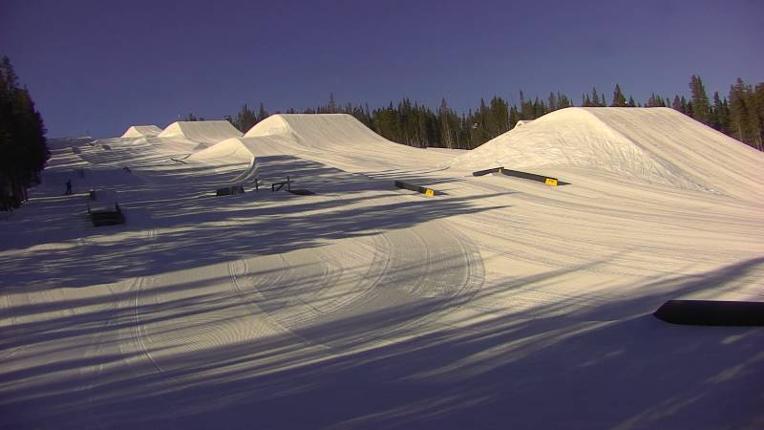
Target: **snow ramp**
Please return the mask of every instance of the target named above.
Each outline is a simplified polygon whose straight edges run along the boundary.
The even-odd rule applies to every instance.
[[[227,121],[223,120],[215,120],[211,121],[181,121],[175,122],[166,127],[158,136],[160,138],[183,139],[195,142],[211,144],[220,142],[227,139],[237,137],[241,137],[242,133]]]
[[[764,195],[764,189],[760,183],[759,174],[764,164],[764,154],[740,142],[710,128],[670,108],[584,108],[574,107],[553,112],[523,126],[512,130],[453,160],[451,167],[462,169],[479,169],[502,165],[508,168],[541,171],[551,174],[567,167],[599,170],[617,174],[625,179],[671,186],[686,189],[713,191],[736,196]]]
[[[124,138],[132,138],[153,137],[159,135],[162,131],[162,129],[155,125],[137,125],[129,127],[121,137]]]
[[[244,141],[246,145],[254,150],[257,155],[288,154],[309,158],[350,171],[357,171],[398,168],[419,168],[446,164],[454,155],[409,146],[390,141],[374,132],[351,115],[343,114],[277,114],[269,117],[257,124],[246,133]]]
[[[258,173],[258,166],[254,152],[243,139],[234,137],[223,141],[190,155],[187,159],[219,166],[229,165],[228,166],[245,164],[248,166],[239,175],[229,181],[232,184],[238,184],[256,178]]]
[[[227,139],[191,155],[188,159],[206,162],[211,162],[217,164],[222,162],[234,164],[237,163],[250,163],[254,158],[252,151],[245,145],[241,138],[234,137]]]
[[[402,145],[390,141],[372,131],[351,115],[343,114],[278,114],[269,117],[257,124],[245,134],[245,137],[254,137],[278,134],[287,134],[306,145],[323,147],[330,145],[336,145],[345,146],[359,142],[401,146]]]

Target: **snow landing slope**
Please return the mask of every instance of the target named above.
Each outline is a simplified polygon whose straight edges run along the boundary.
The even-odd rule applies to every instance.
[[[229,138],[235,137],[239,137],[243,134],[240,132],[227,121],[223,120],[216,120],[212,121],[181,121],[175,122],[166,127],[158,136],[160,138],[184,139],[199,143],[214,144]]]
[[[278,154],[305,155],[317,160],[324,161],[331,160],[331,164],[349,171],[388,169],[392,167],[407,168],[431,168],[445,163],[451,159],[452,155],[404,145],[390,141],[372,131],[352,116],[345,114],[282,114],[271,116],[256,125],[245,134],[244,143],[258,154]]]
[[[218,143],[191,155],[188,159],[198,161],[215,163],[232,163],[249,162],[254,160],[254,155],[251,149],[245,145],[242,138],[233,137],[222,141]]]
[[[307,158],[323,162],[350,172],[388,170],[392,167],[407,169],[437,168],[446,164],[454,155],[450,153],[417,148],[389,141],[368,128],[352,116],[344,114],[278,114],[271,116],[254,126],[242,137],[232,137],[191,155],[189,159],[213,164],[224,163],[242,163],[250,161],[255,157],[288,155]]]
[[[764,196],[759,176],[764,159],[763,154],[672,109],[666,108],[576,108],[558,110],[495,138],[452,162],[453,168],[478,169],[502,165],[512,169],[539,170],[542,174],[555,175],[569,167],[591,169],[613,173],[625,179],[670,186],[684,189],[711,191],[742,197]]]
[[[159,135],[162,131],[162,129],[155,125],[137,125],[129,127],[121,137],[124,138],[130,138],[153,137]]]

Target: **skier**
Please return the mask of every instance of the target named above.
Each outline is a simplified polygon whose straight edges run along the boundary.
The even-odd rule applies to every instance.
[[[72,186],[71,179],[68,179],[66,183],[66,190],[65,195],[71,195],[72,193]]]

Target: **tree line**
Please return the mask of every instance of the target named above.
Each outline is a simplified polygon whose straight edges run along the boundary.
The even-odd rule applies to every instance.
[[[501,96],[495,96],[488,101],[481,99],[478,107],[461,114],[450,107],[444,98],[436,110],[406,98],[397,103],[371,109],[368,105],[338,104],[331,93],[328,103],[299,112],[291,108],[284,113],[343,113],[352,115],[368,127],[389,140],[417,147],[431,146],[458,149],[472,149],[510,130],[521,120],[533,120],[553,111],[576,105],[571,98],[559,92],[550,92],[546,98],[529,98],[520,90],[518,104],[511,104]],[[663,97],[654,93],[643,103],[639,103],[631,96],[627,97],[620,85],[616,83],[611,98],[593,88],[590,92],[582,94],[579,106],[590,107],[670,107],[764,152],[764,82],[758,83],[755,87],[739,79],[731,86],[728,94],[722,97],[717,90],[710,100],[700,76],[693,75],[689,83],[690,97],[676,95],[672,98]],[[243,133],[270,115],[261,102],[256,113],[245,104],[237,114],[225,117]]]
[[[10,210],[17,207],[27,199],[27,189],[40,182],[40,173],[49,157],[43,121],[26,87],[22,87],[8,57],[4,56],[0,61],[0,210]]]

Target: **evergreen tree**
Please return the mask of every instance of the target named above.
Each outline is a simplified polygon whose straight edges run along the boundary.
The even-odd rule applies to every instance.
[[[438,112],[440,129],[440,143],[447,148],[455,148],[455,135],[453,131],[454,123],[452,120],[452,113],[444,97],[443,98]]]
[[[333,93],[330,93],[330,97],[328,107],[328,113],[337,113],[337,106],[334,97]]]
[[[760,150],[764,150],[762,143],[762,122],[759,116],[755,95],[751,87],[738,78],[735,84],[731,87],[729,98],[730,122],[730,130],[737,139],[754,147]]]
[[[611,104],[612,107],[626,107],[627,105],[626,99],[622,92],[621,88],[620,88],[619,84],[616,84],[613,95],[613,100]]]
[[[488,133],[490,139],[504,133],[509,130],[509,107],[507,102],[500,97],[495,96],[490,100],[489,113],[489,122]]]
[[[597,107],[601,107],[606,105],[604,96],[603,95],[601,100],[599,95],[596,89],[596,86],[592,88],[591,100],[592,106]]]
[[[539,100],[538,96],[534,99],[533,108],[533,117],[530,119],[536,119],[544,115],[548,112],[547,108],[543,101]]]
[[[572,103],[570,97],[569,99],[566,95],[558,93],[557,92],[558,109],[562,109],[567,108],[572,106]]]
[[[18,78],[8,58],[4,56],[0,61],[0,210],[7,210],[19,206],[27,197],[27,188],[40,182],[39,175],[49,157],[45,135],[46,132],[42,118],[36,108],[27,88],[19,88]]]
[[[764,150],[762,147],[762,142],[764,142],[764,82],[760,82],[762,83],[757,84],[753,93],[753,101],[758,119],[758,127],[759,131],[758,142],[760,150]]]
[[[713,98],[713,105],[711,108],[710,125],[717,130],[725,133],[729,133],[729,110],[726,101],[726,99],[722,100],[717,90]]]
[[[249,109],[247,104],[244,104],[234,120],[232,122],[233,125],[243,133],[245,133],[251,129],[258,121],[257,114],[256,116],[255,112]]]
[[[645,107],[665,107],[666,105],[662,97],[658,96],[654,93],[653,92],[645,105]]]
[[[548,97],[548,105],[547,105],[550,112],[559,109],[559,102],[557,96],[554,92],[550,92],[549,96]]]
[[[520,94],[520,113],[521,119],[526,120],[534,119],[534,112],[533,103],[525,99],[523,91],[521,89]]]
[[[671,106],[673,109],[682,113],[685,113],[685,110],[680,98],[679,95],[675,95],[675,96],[672,103],[671,102]]]
[[[690,84],[689,85],[691,92],[691,96],[692,114],[693,118],[705,124],[710,124],[710,110],[709,101],[705,91],[705,89],[700,76],[692,75]]]
[[[513,105],[513,106],[510,107],[509,118],[509,123],[510,129],[514,128],[517,123],[521,118],[520,112],[519,111],[517,107]]]
[[[256,116],[256,122],[259,122],[265,119],[270,115],[266,110],[262,101],[259,105],[259,107],[258,112]]]

